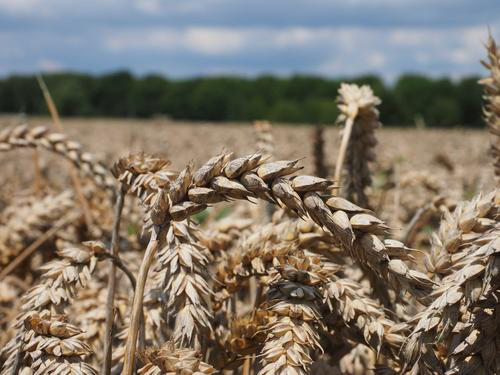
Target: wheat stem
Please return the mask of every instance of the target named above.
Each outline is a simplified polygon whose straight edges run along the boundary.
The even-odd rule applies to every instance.
[[[70,213],[62,218],[54,224],[54,226],[46,232],[35,241],[27,247],[11,262],[0,272],[0,282],[8,275],[28,257],[35,251],[46,241],[57,233],[60,229],[73,222],[79,217],[79,212],[78,215]]]
[[[89,205],[83,193],[81,182],[76,171],[76,169],[73,164],[69,164],[69,170],[72,181],[79,201],[82,207],[86,224],[89,231],[93,226],[93,219],[91,214]],[[45,83],[41,74],[37,74],[37,79],[52,118],[53,122],[60,132],[64,131],[58,112],[49,90]]]
[[[34,181],[34,187],[36,196],[42,196],[43,192],[42,193],[43,184],[41,171],[39,157],[38,150],[34,148],[33,153],[33,161],[35,178]]]
[[[114,307],[114,299],[116,287],[116,266],[115,262],[111,261],[109,267],[108,288],[107,292],[106,313],[105,330],[106,334],[104,346],[104,360],[102,366],[102,374],[109,375],[111,370],[113,328],[114,315],[113,313]],[[119,191],[116,198],[115,212],[113,224],[111,249],[113,256],[118,256],[119,252],[119,232],[124,201],[125,192],[122,186]]]
[[[354,122],[354,117],[349,117],[346,122],[345,127],[343,131],[343,135],[339,152],[337,159],[335,173],[335,181],[337,185],[341,186],[341,177],[342,169],[346,154],[347,149],[352,131],[353,126]],[[333,190],[338,192],[338,189]]]
[[[136,345],[142,313],[144,293],[147,278],[149,270],[159,246],[159,235],[162,230],[160,226],[155,225],[152,229],[152,235],[146,250],[144,256],[139,272],[137,285],[135,290],[131,315],[131,321],[129,329],[125,352],[124,363],[122,375],[132,375],[134,370],[135,364]]]

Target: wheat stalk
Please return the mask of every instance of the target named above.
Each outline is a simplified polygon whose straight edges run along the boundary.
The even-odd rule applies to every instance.
[[[325,146],[324,134],[325,128],[322,126],[316,126],[314,130],[313,137],[313,153],[314,167],[315,175],[319,177],[326,178],[328,177],[328,168],[325,163],[326,159],[324,150]]]
[[[374,130],[380,126],[379,115],[376,106],[380,104],[380,99],[373,95],[372,90],[366,85],[360,87],[354,84],[342,84],[339,90],[338,106],[341,113],[336,122],[344,124],[341,144],[338,155],[335,173],[335,179],[340,185],[342,169],[346,160],[346,181],[344,190],[347,198],[364,207],[368,207],[368,200],[365,190],[371,183],[371,175],[369,164],[375,160],[374,148],[377,143]]]
[[[267,121],[256,121],[253,123],[256,139],[256,148],[262,153],[265,158],[274,158],[275,144],[271,123]]]
[[[488,57],[488,61],[481,61],[484,66],[490,71],[490,76],[479,81],[479,83],[483,85],[485,103],[483,109],[484,116],[492,137],[491,142],[491,152],[493,157],[494,173],[498,180],[500,177],[500,53],[495,41],[490,34],[486,47]]]
[[[31,243],[41,236],[46,230],[50,228],[62,217],[75,212],[74,207],[74,194],[70,191],[66,190],[59,194],[55,195],[47,195],[42,199],[34,200],[28,204],[23,206],[15,205],[11,209],[7,208],[3,215],[5,219],[4,225],[0,229],[0,263],[5,265],[23,249],[27,245]],[[77,209],[76,213],[80,212]]]
[[[112,348],[113,328],[114,316],[113,312],[114,308],[114,302],[116,287],[116,266],[114,262],[110,262],[108,280],[106,307],[106,318],[105,325],[106,339],[104,345],[104,359],[101,370],[101,373],[105,375],[109,375],[111,371]],[[125,189],[121,185],[116,198],[115,206],[115,210],[112,233],[111,252],[116,258],[119,253],[119,233],[124,202],[125,194]]]

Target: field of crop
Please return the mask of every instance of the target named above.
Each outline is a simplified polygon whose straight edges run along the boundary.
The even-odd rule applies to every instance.
[[[25,374],[260,374],[500,374],[500,190],[500,57],[492,40],[488,44],[491,75],[485,82],[485,118],[490,130],[388,129],[381,127],[377,106],[381,103],[368,86],[342,85],[336,102],[341,113],[334,127],[282,126],[262,121],[251,124],[211,124],[174,122],[163,119],[145,121],[63,119],[62,124],[49,118],[28,118],[25,126],[15,117],[0,118],[0,154],[3,176],[0,187],[0,375]]]
[[[243,155],[253,152],[256,146],[253,125],[248,123],[231,124],[180,122],[161,119],[155,120],[90,119],[64,119],[65,132],[69,138],[77,140],[89,151],[108,164],[112,163],[119,157],[145,150],[149,153],[166,158],[171,162],[174,169],[180,169],[192,160],[198,165],[224,149]],[[447,177],[447,181],[457,173],[469,183],[477,185],[476,189],[482,187],[491,188],[493,175],[488,146],[490,139],[488,132],[483,130],[453,129],[382,128],[377,131],[378,144],[376,148],[377,159],[373,170],[382,170],[398,165],[401,173],[418,171],[436,175],[443,174],[443,165],[435,162],[439,155],[445,155],[455,168],[455,172]],[[273,141],[275,148],[275,158],[280,159],[305,158],[301,163],[306,173],[314,173],[314,126],[290,126],[277,124],[273,126]],[[324,127],[324,162],[331,167],[335,164],[335,159],[339,145],[339,127],[333,126]],[[21,171],[27,175],[23,182],[25,187],[32,177],[30,151],[24,150],[0,155],[1,160],[29,162]],[[53,129],[50,118],[33,118],[29,120],[30,126],[46,126]],[[0,118],[0,127],[4,128],[19,124],[19,118],[11,117]],[[46,156],[47,173],[51,173],[49,166],[58,159]],[[10,162],[5,167],[15,167],[14,163]]]

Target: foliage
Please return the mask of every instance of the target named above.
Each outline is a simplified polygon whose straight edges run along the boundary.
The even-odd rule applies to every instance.
[[[332,124],[339,113],[334,102],[341,80],[323,78],[315,76],[296,75],[287,78],[265,75],[254,78],[246,78],[226,76],[216,77],[194,78],[173,81],[159,75],[134,76],[125,70],[98,76],[74,73],[53,73],[45,77],[50,90],[62,115],[72,116],[137,117],[145,118],[163,115],[176,119],[220,121],[251,121],[257,119],[268,119],[278,122],[324,124]],[[402,75],[392,86],[387,84],[377,76],[368,75],[346,80],[358,84],[369,84],[382,102],[380,108],[381,120],[385,125],[412,126],[420,116],[431,127],[469,126],[482,127],[480,89],[476,77],[468,77],[455,81],[445,78],[434,79],[416,74]],[[31,115],[47,114],[47,110],[34,76],[11,76],[0,80],[0,112],[13,113],[24,112]]]

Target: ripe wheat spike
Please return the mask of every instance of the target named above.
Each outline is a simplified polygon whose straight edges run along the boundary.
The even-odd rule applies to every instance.
[[[479,82],[483,85],[484,93],[484,104],[483,111],[485,120],[489,128],[491,135],[491,153],[493,157],[494,172],[497,179],[500,180],[500,53],[496,43],[491,34],[486,45],[487,55],[488,60],[480,62],[490,71],[490,76],[483,79]]]
[[[371,173],[369,164],[375,160],[376,155],[374,149],[377,144],[377,140],[375,136],[375,130],[381,126],[377,107],[381,102],[379,98],[374,95],[370,87],[365,85],[360,87],[354,84],[342,84],[339,90],[338,105],[340,112],[337,122],[344,125],[341,144],[337,161],[335,177],[336,181],[340,181],[342,169],[345,169],[345,179],[342,190],[347,198],[364,207],[368,207],[368,198],[365,189],[371,185]],[[342,165],[345,157],[345,167]]]

